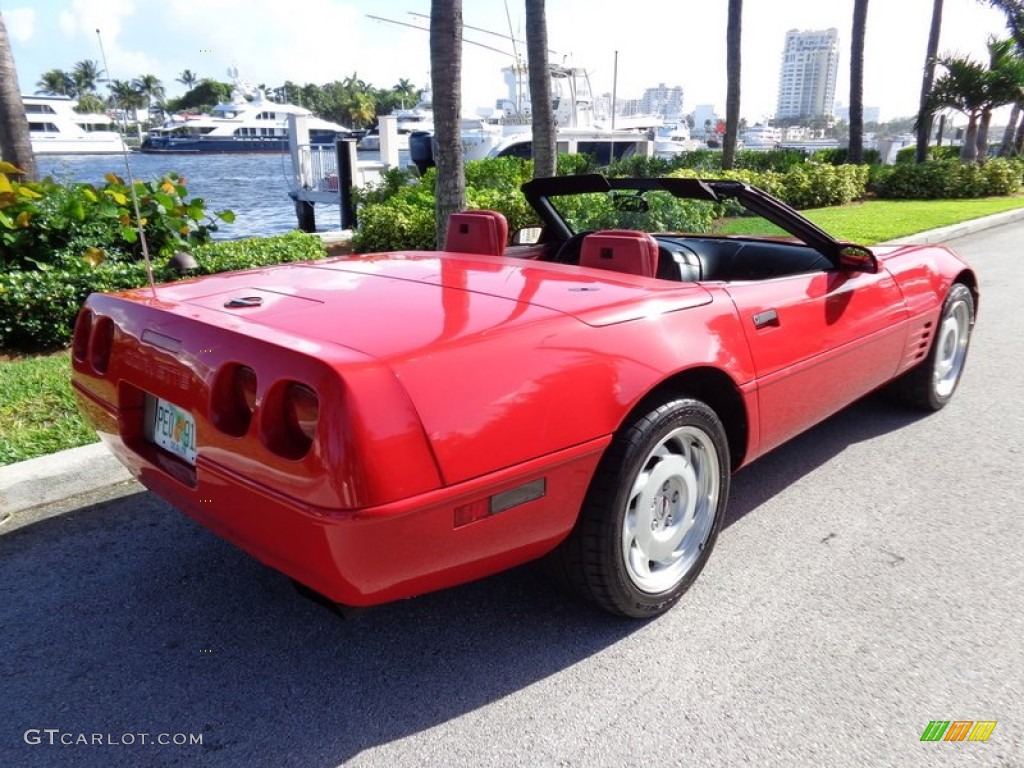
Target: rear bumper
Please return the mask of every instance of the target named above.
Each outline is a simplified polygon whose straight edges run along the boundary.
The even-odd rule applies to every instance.
[[[567,536],[573,526],[596,465],[611,437],[604,437],[477,478],[376,507],[353,510],[323,509],[280,493],[255,478],[242,476],[200,455],[187,483],[174,473],[175,463],[136,451],[119,435],[117,411],[75,386],[81,408],[110,449],[143,485],[223,538],[267,564],[337,602],[352,606],[368,606],[452,586],[496,573],[545,554]],[[455,528],[454,509],[542,478],[545,482],[546,495],[478,521]]]

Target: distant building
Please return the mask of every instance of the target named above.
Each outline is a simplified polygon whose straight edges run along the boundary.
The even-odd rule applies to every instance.
[[[863,106],[863,119],[864,123],[877,123],[881,122],[880,117],[880,108],[871,106]],[[849,107],[841,104],[837,104],[834,111],[835,117],[839,120],[849,123]]]
[[[641,111],[647,114],[663,116],[667,121],[678,120],[683,114],[683,90],[681,86],[668,87],[663,82],[656,87],[646,89],[641,100]]]
[[[839,61],[838,29],[831,28],[823,31],[801,31],[793,29],[787,32],[782,61],[776,119],[785,120],[827,118],[832,117]]]
[[[694,129],[693,133],[695,137],[702,136],[706,128],[710,129],[713,132],[719,121],[714,105],[706,104],[695,106],[693,115],[694,123]]]

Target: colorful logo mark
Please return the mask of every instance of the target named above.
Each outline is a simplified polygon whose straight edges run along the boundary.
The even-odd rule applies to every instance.
[[[934,742],[939,741],[987,741],[998,721],[930,721],[921,736],[920,741]]]

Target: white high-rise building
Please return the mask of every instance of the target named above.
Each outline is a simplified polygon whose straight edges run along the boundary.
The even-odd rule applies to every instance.
[[[683,90],[681,86],[670,87],[661,82],[656,88],[647,88],[641,100],[641,108],[644,113],[654,115],[659,115],[668,120],[678,120],[683,114]]]
[[[832,116],[839,62],[839,50],[838,29],[832,28],[821,31],[801,31],[793,29],[787,32],[782,61],[776,116],[777,120],[812,119]]]

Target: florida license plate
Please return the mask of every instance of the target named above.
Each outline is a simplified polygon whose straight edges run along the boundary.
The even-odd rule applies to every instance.
[[[153,418],[151,429],[151,439],[157,445],[194,466],[196,459],[196,429],[195,420],[191,413],[161,398],[153,398]]]

